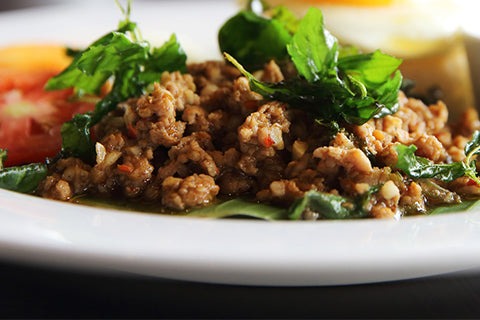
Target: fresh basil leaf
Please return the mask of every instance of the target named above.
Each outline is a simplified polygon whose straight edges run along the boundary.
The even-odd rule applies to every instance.
[[[466,143],[464,150],[466,157],[464,161],[442,164],[436,164],[425,158],[416,156],[415,152],[418,148],[414,145],[407,146],[399,144],[395,146],[398,156],[397,164],[394,167],[401,170],[412,178],[434,178],[446,182],[450,182],[460,177],[465,176],[471,179],[480,185],[480,179],[477,177],[476,162],[471,158],[480,153],[480,131],[475,131],[472,136],[472,139]]]
[[[85,114],[78,114],[73,117],[73,119],[63,124],[61,128],[62,142],[62,153],[66,156],[72,156],[81,158],[89,162],[93,160],[94,156],[93,151],[94,150],[93,143],[90,137],[90,128],[92,124],[92,113],[87,113]]]
[[[62,127],[62,155],[67,156],[76,156],[90,163],[94,158],[94,151],[93,144],[90,139],[90,128],[97,123],[109,112],[115,109],[117,104],[129,98],[139,96],[145,93],[148,86],[155,81],[159,81],[162,71],[186,71],[186,55],[174,35],[160,48],[152,48],[146,41],[137,41],[135,36],[127,36],[136,32],[136,24],[131,22],[127,20],[121,23],[119,29],[104,36],[89,46],[84,51],[78,52],[70,65],[61,73],[48,81],[46,89],[53,90],[73,87],[78,94],[99,93],[101,89],[108,81],[112,80],[112,89],[102,100],[97,103],[93,112],[75,116],[71,121],[65,123]]]
[[[472,136],[472,139],[468,142],[466,143],[465,148],[465,154],[468,155],[472,156],[480,153],[480,131],[475,131]]]
[[[335,68],[337,63],[339,51],[337,39],[330,34],[323,26],[323,16],[320,10],[314,8],[310,8],[300,23],[297,31],[294,35],[291,42],[287,46],[288,52],[299,74],[306,78],[309,82],[313,82],[321,80],[325,77],[336,77],[336,72]]]
[[[375,52],[367,54],[361,54],[349,55],[339,59],[338,66],[343,72],[358,79],[360,82],[364,83],[368,86],[376,86],[384,84],[398,68],[402,62],[402,60],[383,53],[377,50]]]
[[[341,45],[339,48],[339,61],[343,58],[348,56],[361,54],[361,52],[359,48],[355,46],[351,45]]]
[[[158,203],[132,200],[125,200],[113,201],[110,199],[81,196],[71,199],[76,203],[93,206],[121,210],[131,210],[144,212],[168,214],[181,216],[205,218],[217,219],[237,217],[247,217],[269,221],[276,220],[287,220],[287,210],[284,208],[248,201],[241,199],[235,199],[229,200],[216,204],[212,204],[205,207],[197,208],[193,208],[186,211],[174,211],[159,207]]]
[[[425,158],[416,156],[415,153],[417,147],[413,145],[408,146],[402,145],[397,145],[395,148],[398,155],[398,159],[396,164],[394,167],[401,170],[409,176],[409,177],[418,179],[433,178],[446,182],[450,182],[460,177],[467,175],[472,168],[463,162],[455,162],[447,164],[436,164]]]
[[[471,212],[480,209],[480,200],[475,200],[467,201],[469,200],[465,201],[462,201],[461,203],[450,205],[444,206],[440,206],[433,209],[428,212],[429,215],[433,215],[449,213],[464,212]]]
[[[395,113],[398,109],[398,92],[402,84],[403,77],[397,69],[403,61],[383,53],[377,50],[373,53],[367,54],[359,54],[346,56],[338,60],[338,67],[342,73],[346,74],[351,81],[354,80],[354,84],[360,84],[364,86],[365,96],[369,95],[374,99],[371,103],[376,103],[379,110],[375,114],[376,117],[380,117]]]
[[[296,200],[290,207],[288,211],[289,219],[296,220],[302,219],[305,213],[309,212],[314,215],[318,216],[317,219],[350,219],[364,217],[368,216],[368,213],[362,208],[363,201],[356,201],[340,196],[311,190],[305,193],[303,197]]]
[[[271,19],[275,20],[281,23],[288,32],[293,35],[297,32],[299,26],[300,20],[291,10],[281,4],[280,6],[276,6],[269,10],[268,13]]]
[[[146,43],[136,43],[131,41],[125,34],[117,32],[113,32],[99,44],[90,46],[75,58],[66,70],[49,80],[46,87],[47,90],[54,90],[74,87],[78,92],[85,93],[99,93],[103,85],[120,70],[125,69],[130,69],[136,65],[142,65],[148,58],[148,52],[149,48]]]
[[[287,211],[286,209],[269,205],[246,201],[241,199],[232,199],[219,204],[192,210],[187,213],[187,216],[209,218],[224,218],[238,216],[243,216],[266,220],[282,220],[287,218]]]
[[[301,78],[297,78],[277,83],[267,83],[258,80],[233,58],[230,54],[225,54],[226,59],[239,69],[239,70],[249,81],[250,88],[267,99],[282,101],[288,103],[291,107],[303,110],[311,114],[316,118],[317,122],[324,123],[331,123],[336,125],[340,122],[344,122],[361,125],[379,113],[384,106],[370,96],[363,96],[364,92],[357,95],[338,78],[327,78],[322,81],[310,83],[305,79]],[[398,89],[393,95],[398,95]],[[357,87],[362,84],[356,84]]]
[[[20,166],[4,168],[3,162],[6,161],[8,154],[7,150],[0,149],[0,188],[26,193],[30,193],[36,189],[41,180],[45,178],[47,174],[47,168],[45,164],[40,163],[36,163]]]
[[[126,57],[128,53],[122,53],[121,50],[127,47],[134,47],[138,50],[138,46],[126,36],[126,32],[131,32],[135,30],[137,24],[131,23],[127,23],[117,30],[107,34],[95,41],[84,50],[76,52],[74,58],[69,66],[58,75],[50,79],[47,83],[45,88],[48,90],[55,90],[69,88],[74,88],[78,95],[98,93],[109,77],[113,74],[112,70],[115,65],[118,66],[119,61],[122,57]],[[103,64],[102,69],[94,69],[99,63]],[[140,51],[144,50],[140,45]],[[116,63],[112,61],[117,59]]]
[[[218,35],[218,41],[221,52],[227,52],[237,58],[241,63],[249,68],[259,68],[265,63],[273,59],[282,60],[288,58],[286,47],[291,39],[291,35],[282,22],[280,22],[275,19],[269,19],[258,15],[252,11],[242,11],[228,20],[220,29]]]
[[[34,163],[31,164],[20,166],[3,168],[0,172],[0,188],[16,191],[24,193],[29,193],[34,191],[38,186],[41,181],[46,178],[47,174],[47,166],[42,163]]]
[[[445,182],[449,182],[465,175],[465,164],[462,162],[456,162],[448,164],[436,164],[425,158],[414,155],[417,147],[414,145],[407,146],[400,144],[395,146],[398,156],[398,160],[394,167],[401,170],[410,177],[415,179],[434,178]]]
[[[300,22],[298,29],[287,46],[287,51],[299,74],[299,77],[276,83],[266,83],[258,80],[243,66],[242,61],[230,52],[225,53],[226,59],[236,66],[249,81],[251,89],[266,98],[286,102],[292,107],[302,109],[311,114],[321,123],[347,123],[361,125],[373,117],[379,117],[394,113],[398,108],[398,94],[402,81],[401,73],[397,69],[401,61],[378,51],[371,54],[356,54],[354,50],[343,51],[341,60],[338,58],[340,51],[338,41],[323,27],[323,16],[319,9],[311,8]]]
[[[175,71],[186,72],[187,70],[186,64],[187,56],[184,50],[178,41],[176,35],[172,34],[168,41],[165,42],[161,47],[153,48],[151,55],[145,64],[145,67],[139,75],[140,82],[144,84],[149,84],[159,80],[162,72],[166,71],[171,72]]]

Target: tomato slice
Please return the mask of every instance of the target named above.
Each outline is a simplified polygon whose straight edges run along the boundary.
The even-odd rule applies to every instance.
[[[49,78],[56,74],[58,70],[23,70],[2,68],[0,72],[0,149],[8,149],[8,157],[5,166],[19,165],[34,162],[43,162],[46,158],[55,156],[61,150],[61,125],[72,118],[74,114],[85,112],[94,108],[94,103],[71,102],[72,90],[45,91],[44,87]]]

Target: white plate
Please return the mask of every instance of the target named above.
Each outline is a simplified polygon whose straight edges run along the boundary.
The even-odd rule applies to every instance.
[[[467,270],[480,270],[480,212],[451,214],[427,217],[411,217],[396,221],[374,220],[307,222],[269,222],[246,220],[215,220],[186,218],[101,209],[51,201],[0,189],[0,257],[64,267],[85,268],[106,271],[122,271],[176,279],[233,284],[262,285],[300,285],[304,286],[363,283],[402,279]],[[120,16],[112,1],[81,2],[53,7],[0,14],[1,44],[24,42],[57,42],[70,44],[83,43],[113,29],[116,25]],[[134,3],[132,20],[139,22],[146,38],[162,43],[174,30],[190,54],[212,58],[219,57],[216,41],[216,30],[223,20],[236,11],[235,2],[219,1],[162,1],[156,2],[138,1]]]

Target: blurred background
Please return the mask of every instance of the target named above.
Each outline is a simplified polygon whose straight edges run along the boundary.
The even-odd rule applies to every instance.
[[[2,0],[4,1],[0,1],[0,11],[15,10],[27,8],[31,7],[49,5],[53,5],[62,1],[60,0]]]

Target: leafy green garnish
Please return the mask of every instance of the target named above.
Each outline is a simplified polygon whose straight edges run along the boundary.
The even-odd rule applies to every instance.
[[[467,212],[476,210],[480,208],[480,200],[472,200],[470,201],[462,201],[461,203],[450,205],[440,206],[435,208],[428,212],[429,215],[433,215],[449,213],[462,212]]]
[[[378,51],[367,54],[357,54],[343,57],[339,59],[338,64],[339,71],[347,76],[347,82],[350,82],[350,89],[354,92],[356,86],[360,96],[357,95],[349,101],[349,108],[355,109],[355,103],[359,103],[356,108],[360,110],[366,110],[370,109],[371,114],[377,118],[395,113],[398,109],[398,93],[401,86],[403,77],[398,69],[402,61],[401,60]],[[365,115],[361,114],[360,119],[352,121],[347,120],[347,122],[362,123],[366,120]]]
[[[195,209],[187,213],[187,216],[195,217],[214,218],[224,218],[237,216],[241,216],[267,220],[281,220],[287,218],[287,209],[269,205],[252,202],[240,199],[232,199],[216,205],[212,205],[198,209]]]
[[[411,178],[419,179],[428,178],[434,178],[446,182],[450,182],[465,175],[480,185],[480,180],[477,176],[476,167],[476,161],[471,158],[480,153],[480,131],[476,131],[473,135],[472,139],[466,144],[465,149],[466,158],[464,161],[441,164],[436,164],[428,159],[414,155],[417,148],[415,145],[406,146],[400,144],[395,146],[398,156],[397,164],[394,167],[401,170]]]
[[[398,109],[398,94],[402,81],[402,75],[397,69],[401,63],[400,59],[395,58],[378,51],[368,54],[355,54],[353,50],[341,51],[337,39],[326,30],[323,25],[323,15],[319,9],[311,8],[300,22],[298,29],[287,45],[287,51],[299,74],[300,77],[277,83],[268,83],[257,80],[254,76],[243,67],[241,63],[226,50],[225,55],[226,59],[236,66],[249,81],[251,89],[266,98],[286,102],[292,107],[302,109],[314,115],[319,123],[335,123],[344,122],[361,125],[373,117],[379,117],[395,113]]]
[[[423,178],[434,178],[445,182],[449,182],[465,175],[465,167],[463,162],[455,162],[448,164],[436,164],[428,159],[414,155],[417,148],[415,145],[406,146],[402,144],[395,146],[398,156],[398,160],[394,168],[400,169],[410,177],[418,179]]]
[[[472,135],[472,136],[471,140],[467,142],[464,148],[464,150],[466,157],[465,162],[470,162],[473,156],[480,154],[480,131],[476,130]]]
[[[321,79],[330,78],[334,81],[337,80],[337,72],[336,67],[338,59],[338,49],[339,45],[337,39],[324,28],[323,20],[323,16],[320,10],[316,9],[310,9],[300,23],[298,30],[294,35],[291,42],[287,46],[287,50],[299,73],[310,83],[320,81]]]
[[[317,215],[316,219],[348,219],[359,218],[368,216],[368,212],[364,208],[364,204],[368,199],[372,193],[379,189],[375,188],[372,188],[372,192],[367,193],[365,197],[361,197],[358,199],[352,199],[332,194],[312,190],[305,193],[303,197],[296,200],[289,208],[289,218],[293,220],[298,220],[304,218],[304,215],[309,212],[314,215]]]
[[[270,9],[268,13],[269,13],[271,19],[280,22],[283,26],[290,34],[294,34],[297,30],[300,21],[296,15],[290,10],[286,7],[281,5],[280,6],[276,6]]]
[[[287,219],[287,209],[260,203],[248,201],[241,199],[233,199],[199,208],[193,208],[186,211],[175,211],[159,206],[158,203],[152,202],[125,200],[126,199],[116,200],[86,196],[79,196],[74,199],[74,202],[81,204],[99,207],[121,210],[132,210],[144,212],[169,214],[182,216],[193,217],[217,219],[236,217],[247,217],[271,221],[272,220],[283,220]]]
[[[220,49],[224,52],[231,52],[241,63],[250,68],[259,68],[266,62],[272,59],[283,60],[287,55],[286,45],[290,42],[292,36],[280,21],[273,19],[269,19],[258,15],[252,11],[242,11],[227,21],[221,28],[218,34],[218,41]]]
[[[47,176],[47,168],[45,164],[41,163],[36,163],[20,166],[3,168],[3,163],[7,157],[7,151],[0,148],[0,188],[26,193],[33,192],[41,181]]]
[[[93,112],[77,115],[70,121],[65,123],[62,128],[62,153],[65,155],[78,157],[90,162],[94,157],[94,146],[90,139],[90,128],[98,122],[119,103],[129,98],[139,96],[145,93],[149,84],[159,80],[162,72],[167,71],[186,71],[186,55],[173,34],[161,48],[152,48],[148,42],[139,40],[137,25],[129,20],[127,11],[127,16],[116,31],[107,34],[94,42],[84,50],[77,53],[72,62],[63,72],[49,80],[46,86],[47,90],[55,90],[73,87],[77,95],[92,94],[98,94],[107,81],[112,80],[112,89],[102,100],[97,103]]]
[[[298,28],[299,20],[295,14],[285,6],[277,6],[271,7],[266,1],[258,0],[252,0],[247,3],[246,9],[241,11],[225,22],[218,32],[218,41],[221,52],[227,52],[236,58],[240,63],[248,68],[256,69],[261,68],[264,64],[273,59],[279,61],[288,60],[287,45]]]

